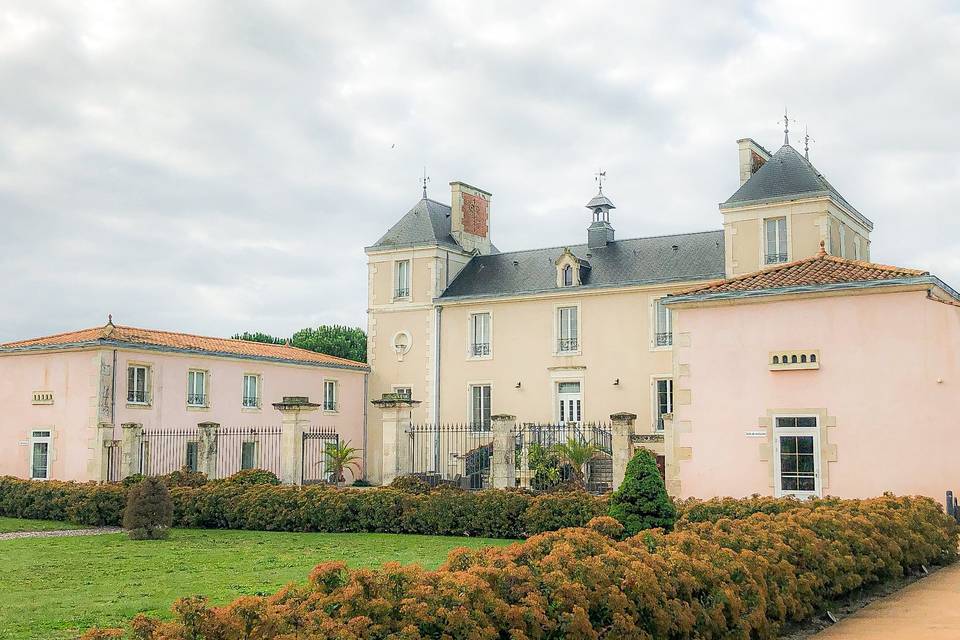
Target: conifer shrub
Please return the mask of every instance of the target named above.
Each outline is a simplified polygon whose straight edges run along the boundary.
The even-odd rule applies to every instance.
[[[627,535],[632,536],[645,529],[662,528],[669,530],[673,527],[677,515],[675,506],[668,495],[659,471],[654,454],[646,449],[640,449],[627,464],[623,483],[609,498],[609,515],[619,521],[624,527]]]
[[[128,532],[129,537],[134,540],[152,540],[165,539],[169,534],[169,530],[173,520],[173,505],[169,490],[161,478],[153,477],[148,477],[128,490],[127,503],[123,516],[123,526]]]

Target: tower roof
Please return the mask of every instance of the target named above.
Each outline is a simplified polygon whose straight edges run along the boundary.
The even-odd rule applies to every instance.
[[[601,191],[587,203],[586,207],[592,210],[598,207],[606,207],[610,209],[616,208],[614,204]]]
[[[460,248],[451,234],[450,206],[425,198],[423,198],[396,223],[375,243],[367,249],[383,249],[431,245],[438,245],[453,248]]]
[[[747,205],[820,196],[830,196],[839,204],[861,218],[868,228],[872,228],[872,223],[851,205],[805,157],[788,144],[784,145],[726,201],[720,205],[722,210]]]

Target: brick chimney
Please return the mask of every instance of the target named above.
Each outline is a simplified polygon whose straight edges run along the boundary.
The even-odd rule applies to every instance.
[[[751,138],[743,138],[738,140],[739,156],[740,185],[742,185],[755,173],[771,158],[771,154],[764,148]]]
[[[458,243],[467,251],[476,251],[482,254],[489,254],[491,250],[490,231],[489,227],[490,217],[490,202],[492,198],[492,194],[460,181],[454,181],[450,183],[451,189],[451,234]]]

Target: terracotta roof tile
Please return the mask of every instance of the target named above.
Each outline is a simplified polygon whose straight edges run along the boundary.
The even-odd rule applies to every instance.
[[[779,266],[698,286],[675,294],[679,296],[702,294],[754,291],[802,286],[813,286],[854,282],[891,280],[929,275],[926,271],[891,266],[831,256],[822,250],[818,255],[784,264]]]
[[[223,338],[209,337],[108,324],[104,326],[21,341],[0,344],[0,351],[5,351],[79,344],[94,344],[100,341],[133,345],[144,345],[203,352],[213,354],[264,358],[313,364],[322,364],[367,370],[367,364],[285,345],[270,344]]]

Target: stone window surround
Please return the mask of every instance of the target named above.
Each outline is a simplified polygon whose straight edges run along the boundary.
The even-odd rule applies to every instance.
[[[136,360],[126,360],[125,373],[125,383],[127,387],[124,395],[125,399],[129,397],[129,369],[132,367],[142,367],[146,369],[145,384],[145,402],[133,402],[127,401],[125,405],[127,409],[152,409],[154,397],[153,391],[154,387],[153,382],[153,363],[148,361]]]
[[[189,384],[189,374],[192,372],[203,373],[204,397],[204,403],[201,405],[193,405],[188,403],[186,396],[190,396],[189,385],[187,392],[184,397],[187,411],[209,411],[211,407],[211,375],[208,369],[196,367],[188,367],[186,378],[188,386]]]
[[[328,377],[324,376],[322,383],[322,387],[323,393],[322,397],[323,413],[325,415],[335,415],[339,413],[340,382],[338,378]],[[333,383],[333,408],[328,409],[327,396],[327,387],[328,383]]]
[[[251,371],[244,371],[242,375],[241,404],[241,411],[245,413],[262,413],[263,391],[263,378],[261,372]],[[246,392],[246,378],[253,375],[256,379],[256,406],[248,406],[243,403]]]
[[[467,323],[466,342],[467,360],[493,360],[493,342],[494,320],[492,309],[487,308],[485,309],[478,309],[469,311],[466,315]],[[489,333],[488,340],[489,352],[485,355],[473,355],[473,318],[478,315],[487,314],[489,317]]]
[[[26,430],[27,453],[26,455],[29,475],[32,480],[46,481],[53,478],[52,470],[54,461],[57,459],[56,455],[57,449],[56,442],[58,438],[58,434],[56,430],[53,426],[43,425],[38,426],[33,426]],[[47,478],[33,478],[33,456],[34,442],[48,442],[47,455]],[[49,432],[49,436],[43,437],[35,437],[34,432]]]
[[[669,351],[673,350],[673,343],[676,336],[674,334],[670,345],[657,346],[656,340],[658,325],[657,313],[658,301],[667,297],[668,293],[662,293],[664,294],[651,296],[650,301],[650,351]],[[670,317],[670,330],[673,334],[673,311],[668,307],[666,307]]]
[[[784,212],[779,214],[762,217],[759,218],[760,222],[759,228],[760,240],[760,245],[758,263],[760,269],[775,268],[791,261],[793,254],[791,243],[793,237],[792,222],[792,215],[788,212]],[[766,259],[767,242],[766,231],[767,221],[781,218],[785,219],[786,236],[785,240],[786,256],[786,261],[767,264]]]
[[[836,417],[829,415],[828,408],[775,408],[767,410],[766,415],[758,417],[757,426],[766,430],[767,436],[758,446],[757,453],[759,462],[767,462],[768,470],[768,488],[773,496],[776,492],[776,463],[773,455],[776,450],[774,441],[775,433],[774,421],[777,416],[814,416],[818,419],[819,452],[818,461],[820,476],[820,495],[827,495],[830,487],[829,478],[829,464],[837,462],[837,445],[830,442],[829,438],[830,430],[837,427]]]
[[[575,356],[582,355],[583,338],[582,327],[582,313],[581,304],[578,300],[577,302],[558,302],[553,305],[553,339],[551,353],[555,356]],[[577,333],[577,349],[569,351],[559,351],[560,329],[560,309],[576,307],[577,323],[576,322]]]

